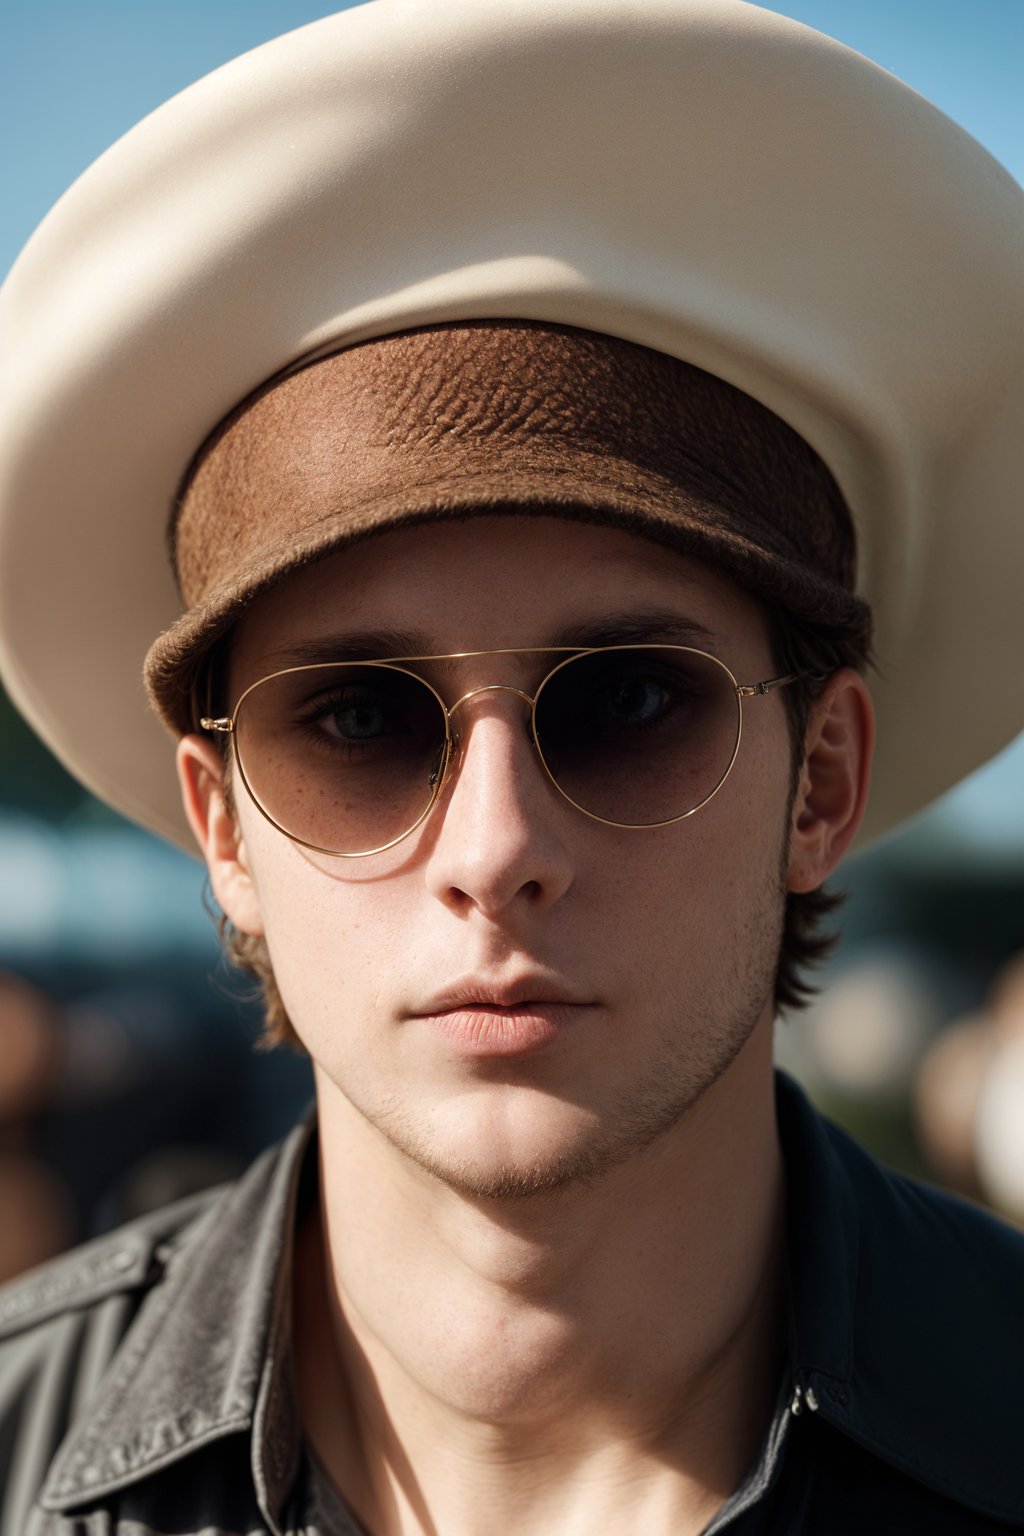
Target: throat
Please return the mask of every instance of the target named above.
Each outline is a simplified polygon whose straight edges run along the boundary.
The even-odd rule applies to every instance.
[[[525,1535],[637,1527],[638,1511],[649,1510],[640,1528],[652,1532],[698,1532],[753,1466],[772,1417],[782,1366],[787,1303],[781,1176],[775,1186],[758,1269],[726,1308],[717,1278],[683,1256],[671,1286],[656,1279],[630,1299],[528,1297],[490,1279],[471,1285],[448,1278],[449,1300],[439,1276],[424,1270],[419,1287],[390,1290],[381,1313],[368,1304],[357,1273],[351,1292],[331,1261],[322,1212],[312,1208],[295,1236],[294,1363],[304,1433],[335,1488],[373,1536],[416,1536],[437,1530],[468,1536],[487,1530],[487,1510],[504,1509],[510,1526]],[[652,1253],[643,1264],[656,1277],[661,1265]],[[607,1522],[621,1503],[619,1524]]]

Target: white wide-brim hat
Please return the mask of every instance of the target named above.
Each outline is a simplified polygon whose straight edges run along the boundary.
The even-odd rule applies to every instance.
[[[141,673],[148,647],[183,611],[164,543],[171,503],[197,448],[232,407],[274,375],[353,343],[437,321],[517,317],[601,331],[687,360],[749,393],[797,430],[832,469],[853,515],[859,549],[858,593],[874,605],[879,749],[862,843],[916,811],[1006,744],[1024,724],[1024,517],[1024,193],[974,140],[914,91],[851,50],[771,11],[729,0],[377,0],[304,27],[228,64],[171,100],[120,140],[71,187],[33,236],[0,292],[5,384],[0,432],[0,668],[13,699],[49,746],[90,789],[135,820],[189,846],[167,733],[148,706]]]

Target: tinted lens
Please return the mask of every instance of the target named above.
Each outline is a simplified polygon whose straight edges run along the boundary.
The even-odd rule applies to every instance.
[[[720,663],[699,653],[670,647],[626,647],[574,658],[560,667],[543,686],[536,708],[538,744],[545,761],[560,790],[580,808],[607,821],[632,826],[657,825],[695,809],[715,791],[730,767],[738,741],[739,703],[730,675]]]
[[[445,715],[439,700],[420,679],[387,666],[351,664],[296,669],[263,680],[242,699],[236,722],[236,748],[242,774],[254,798],[276,824],[302,842],[336,853],[363,853],[379,848],[410,830],[429,806],[444,759]]]

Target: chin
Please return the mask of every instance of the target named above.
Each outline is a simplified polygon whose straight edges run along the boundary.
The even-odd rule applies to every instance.
[[[611,1170],[631,1160],[677,1124],[692,1100],[663,1102],[656,1113],[607,1117],[547,1094],[535,1094],[519,1089],[513,1098],[504,1093],[498,1103],[481,1104],[479,1093],[448,1115],[433,1118],[430,1137],[413,1133],[411,1127],[386,1127],[385,1134],[404,1155],[452,1191],[469,1198],[505,1202],[520,1201],[593,1185]]]
[[[469,1199],[507,1203],[543,1197],[594,1182],[604,1170],[601,1160],[582,1150],[544,1159],[495,1161],[458,1160],[427,1151],[409,1153],[427,1173],[457,1194]]]

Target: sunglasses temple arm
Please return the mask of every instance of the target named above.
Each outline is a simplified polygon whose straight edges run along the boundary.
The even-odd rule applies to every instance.
[[[737,692],[740,697],[764,696],[771,692],[801,679],[805,679],[814,683],[824,682],[830,674],[826,672],[795,672],[781,677],[765,680],[753,685],[737,685]]]

